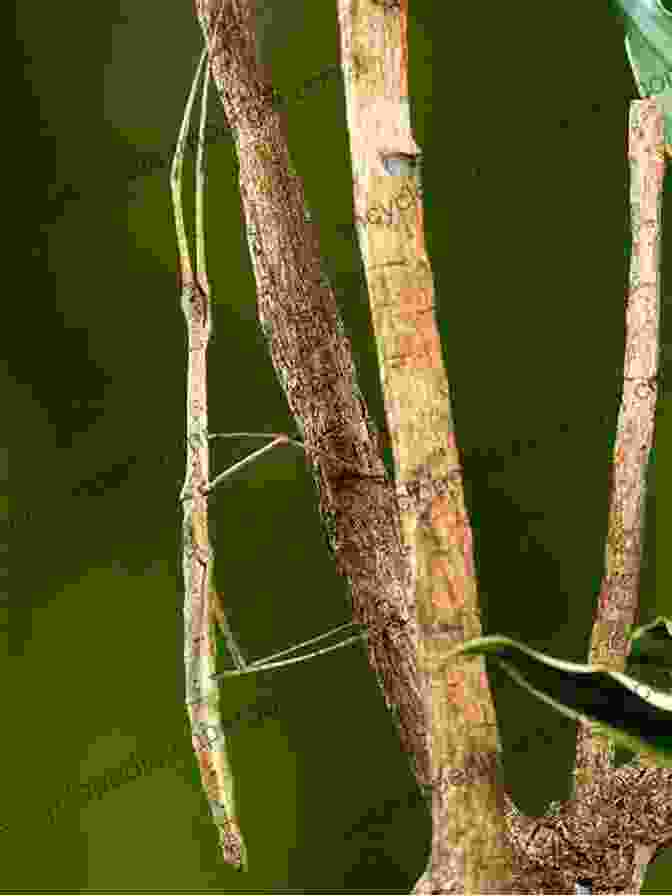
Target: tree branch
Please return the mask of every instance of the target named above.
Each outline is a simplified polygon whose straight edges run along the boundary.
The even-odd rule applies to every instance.
[[[646,468],[651,447],[657,390],[660,277],[660,240],[662,185],[665,165],[663,153],[663,115],[654,98],[630,103],[629,144],[633,243],[629,291],[626,307],[626,337],[623,394],[615,443],[604,576],[591,637],[588,662],[624,672],[629,645],[626,635],[637,613],[644,520]],[[656,761],[643,754],[617,770],[613,766],[613,744],[580,723],[577,739],[575,779],[572,797],[538,819],[524,818],[507,797],[507,820],[517,857],[517,892],[571,893],[578,877],[591,879],[593,893],[640,893],[647,865],[659,851],[672,845],[672,768],[652,767]]]
[[[629,125],[630,195],[633,232],[629,292],[626,303],[626,334],[623,393],[618,418],[611,478],[611,493],[605,553],[605,570],[591,636],[588,663],[623,673],[629,648],[627,634],[634,623],[638,608],[646,490],[646,471],[652,444],[658,380],[660,298],[660,237],[663,181],[665,170],[662,113],[654,99],[631,102]],[[592,791],[599,776],[613,765],[614,747],[607,737],[591,734],[587,725],[580,724],[578,731],[574,791],[577,798]]]
[[[368,656],[385,698],[398,723],[403,750],[407,752],[420,787],[426,789],[430,781],[425,722],[415,652],[417,637],[415,615],[408,586],[408,568],[401,546],[395,495],[376,445],[376,429],[359,388],[349,340],[321,261],[317,228],[308,211],[301,179],[294,169],[288,151],[283,110],[273,105],[273,91],[266,72],[258,65],[255,47],[253,1],[239,0],[197,0],[197,13],[209,43],[212,75],[234,136],[240,171],[240,188],[251,259],[257,286],[258,313],[273,365],[306,448],[318,493],[320,516],[338,571],[349,583],[353,604],[353,621],[368,626]],[[354,465],[366,475],[360,475],[325,456],[325,452]]]
[[[393,425],[405,540],[417,565],[412,570],[404,549],[396,495],[377,450],[375,427],[358,386],[349,340],[321,262],[317,229],[306,206],[302,183],[289,158],[283,112],[274,105],[270,79],[256,59],[253,0],[196,0],[197,13],[209,43],[211,72],[234,135],[239,162],[241,195],[257,292],[259,317],[273,365],[303,441],[316,484],[323,526],[339,572],[351,587],[354,621],[367,625],[369,658],[424,794],[433,792],[433,857],[415,892],[469,892],[460,885],[481,880],[484,894],[499,875],[504,883],[496,892],[575,892],[577,878],[591,881],[592,892],[639,892],[647,858],[672,840],[670,769],[642,768],[642,759],[615,771],[605,757],[609,747],[581,736],[576,767],[601,773],[576,775],[580,795],[539,819],[524,818],[498,783],[496,720],[486,676],[471,676],[459,664],[441,679],[434,663],[444,647],[481,633],[467,519],[445,376],[432,312],[433,282],[423,246],[419,179],[410,169],[419,152],[398,109],[406,93],[406,2],[339,1],[342,38],[344,80],[361,93],[347,101],[354,160],[367,158],[367,167],[356,171],[355,211],[377,334],[389,323],[379,356],[389,359],[395,346],[397,366],[384,384],[387,415]],[[635,239],[639,260],[629,301],[624,400],[619,422],[604,585],[591,642],[591,663],[606,644],[617,655],[609,667],[623,669],[627,647],[624,632],[636,609],[643,498],[643,468],[651,443],[650,423],[656,395],[657,356],[645,353],[643,335],[657,337],[657,242],[655,216]],[[357,141],[364,139],[364,96],[389,69],[397,80],[393,99],[377,120],[398,125],[374,160]],[[417,217],[402,214],[408,237],[419,240],[413,254],[395,226],[380,234],[378,224],[390,213],[395,183],[415,189]],[[419,649],[433,682],[447,698],[432,722],[430,758],[427,703],[416,657]],[[432,395],[433,429],[410,390],[412,365]],[[514,878],[497,868],[479,876],[472,857],[485,854],[496,865],[509,849]],[[647,134],[651,100],[631,104]],[[437,448],[432,458],[414,453],[413,435]],[[362,24],[375,22],[376,52],[369,50]],[[400,294],[405,301],[404,315],[382,306]],[[633,163],[633,178],[643,174],[650,151]],[[387,65],[375,55],[386,45],[397,62]],[[462,837],[449,816],[456,807],[464,823]],[[656,180],[640,181],[649,203]],[[442,555],[432,578],[424,565]],[[365,473],[361,476],[326,455],[341,459]],[[390,395],[399,388],[404,400],[396,408]],[[376,220],[369,193],[381,202]],[[420,645],[415,600],[423,628]],[[473,793],[475,812],[465,815]],[[502,823],[508,833],[508,844],[501,841]],[[418,432],[403,428],[417,419]],[[435,587],[441,574],[445,577],[443,591]]]
[[[420,150],[411,134],[408,87],[407,1],[381,4],[375,0],[339,0],[338,4],[357,231],[369,293],[388,428],[392,440],[403,541],[409,556],[419,624],[419,663],[426,690],[432,772],[432,844],[428,869],[414,892],[507,893],[511,884],[513,856],[505,821],[497,724],[484,659],[444,661],[445,654],[463,641],[482,635],[470,523],[464,497],[460,462],[436,317],[433,277],[424,242]]]

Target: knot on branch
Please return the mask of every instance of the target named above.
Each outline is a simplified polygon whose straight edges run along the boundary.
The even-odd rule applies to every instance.
[[[646,867],[656,853],[672,842],[672,805],[669,799],[672,769],[639,767],[631,764],[618,769],[610,769],[599,779],[590,793],[584,793],[581,800],[554,802],[540,818],[522,816],[508,796],[506,816],[511,840],[517,860],[517,888],[519,892],[574,893],[577,878],[590,880],[593,894],[639,892]]]

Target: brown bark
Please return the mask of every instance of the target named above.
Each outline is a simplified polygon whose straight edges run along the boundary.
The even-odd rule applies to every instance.
[[[354,621],[369,625],[369,657],[423,792],[432,794],[435,823],[431,867],[418,883],[416,892],[574,893],[577,877],[591,879],[594,893],[638,892],[650,852],[672,842],[672,770],[642,767],[641,758],[620,770],[611,769],[602,746],[579,748],[578,768],[592,763],[599,774],[576,779],[591,782],[578,796],[538,819],[524,818],[498,783],[496,719],[482,663],[438,669],[445,636],[452,644],[481,633],[468,523],[462,492],[445,375],[432,312],[432,279],[422,244],[421,208],[409,225],[412,238],[418,238],[418,256],[405,255],[405,264],[368,276],[377,328],[390,326],[386,356],[401,360],[386,386],[387,413],[396,429],[395,458],[400,475],[404,539],[414,555],[433,568],[427,591],[418,587],[423,578],[404,554],[397,501],[376,446],[375,428],[358,385],[350,348],[332,290],[321,265],[317,230],[306,207],[302,184],[289,158],[282,110],[273,106],[269,75],[259,66],[255,49],[253,0],[196,0],[200,22],[211,43],[212,74],[234,135],[240,169],[241,195],[257,289],[259,317],[276,373],[303,439],[316,482],[321,518],[338,569],[351,586]],[[625,560],[639,554],[638,527],[630,496],[624,505],[616,472],[609,543],[605,594],[610,595],[608,613],[596,616],[595,643],[617,643],[627,621],[617,617],[619,575],[635,575]],[[418,430],[403,431],[402,417],[395,417],[393,391],[399,388],[407,411],[419,411],[411,394],[421,368],[423,386],[435,390],[435,417],[416,417]],[[419,643],[417,612],[421,612],[423,661],[440,693],[446,696],[434,713],[431,730],[417,658]],[[645,393],[641,384],[656,372],[626,357],[626,404]],[[366,183],[386,208],[393,195],[392,184],[406,178],[379,175]],[[358,26],[357,77],[366,77],[376,63]],[[390,239],[374,236],[370,226],[363,245],[378,261],[391,247]],[[510,850],[512,872],[492,867],[479,874],[472,857],[489,855],[495,864]],[[375,14],[372,0],[340,5],[354,17]],[[385,22],[382,29],[399,28],[397,50],[407,60],[405,24]],[[382,5],[380,15],[406,17],[406,2]],[[637,446],[646,446],[646,425],[628,433]],[[359,474],[315,452],[315,448],[359,467]],[[424,309],[424,325],[415,336],[410,321]],[[634,591],[628,590],[627,620],[633,615]],[[421,456],[414,452],[414,438],[426,440]],[[403,308],[391,307],[400,294],[406,302]],[[509,841],[501,844],[502,819]],[[647,113],[647,100],[632,106]],[[459,697],[447,699],[452,685]],[[653,399],[644,397],[647,414]]]
[[[630,115],[629,146],[633,240],[629,292],[626,305],[626,336],[623,395],[618,417],[611,480],[611,492],[605,555],[605,570],[592,632],[588,662],[615,671],[624,672],[629,648],[626,632],[635,620],[638,605],[646,488],[646,471],[652,444],[657,393],[660,301],[660,238],[663,178],[665,171],[665,158],[661,133],[662,119],[654,100],[633,103]],[[583,724],[578,731],[575,788],[576,796],[591,792],[594,778],[613,765],[613,747],[607,738],[591,734]]]
[[[339,573],[347,578],[353,598],[353,620],[369,626],[368,653],[387,703],[398,722],[403,749],[407,752],[420,787],[427,788],[430,778],[421,695],[415,655],[416,623],[407,583],[408,569],[401,546],[395,495],[376,445],[376,429],[359,388],[349,341],[328,280],[322,268],[317,229],[307,210],[302,182],[293,167],[287,146],[283,111],[272,104],[272,87],[256,59],[252,4],[246,0],[198,2],[198,13],[211,45],[211,72],[234,136],[239,162],[241,196],[257,289],[259,317],[276,373],[304,442],[317,486],[321,518]],[[317,448],[358,466],[360,475],[312,451]],[[222,14],[213,37],[214,23]]]
[[[591,637],[588,662],[624,672],[629,646],[626,631],[635,619],[638,607],[645,498],[646,469],[651,448],[657,391],[660,290],[660,239],[662,188],[665,166],[663,150],[663,116],[654,98],[631,103],[629,134],[633,242],[629,289],[626,304],[626,337],[623,393],[614,448],[604,576]],[[672,769],[657,767],[655,759],[642,754],[618,770],[613,768],[613,742],[579,724],[572,798],[536,821],[516,817],[509,806],[509,817],[516,846],[539,892],[570,892],[576,876],[591,879],[593,893],[639,893],[647,865],[654,853],[672,844]]]

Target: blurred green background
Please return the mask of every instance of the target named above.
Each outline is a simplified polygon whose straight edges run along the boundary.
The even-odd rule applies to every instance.
[[[235,730],[230,742],[251,869],[245,877],[223,865],[184,729],[179,494],[184,475],[185,329],[176,283],[176,249],[166,166],[136,179],[141,156],[171,153],[202,40],[191,3],[147,4],[102,0],[92,20],[76,5],[17,5],[5,195],[13,216],[5,237],[5,471],[12,450],[14,484],[4,505],[15,560],[11,596],[3,611],[5,720],[1,882],[2,892],[307,892],[407,893],[425,866],[431,830],[389,715],[360,645],[271,673],[232,680],[222,688],[225,716],[241,712],[266,687],[281,708],[277,717]],[[558,657],[583,661],[602,572],[609,467],[620,392],[629,244],[627,106],[636,95],[619,23],[604,4],[555,4],[548,18],[538,22],[531,5],[472,5],[410,0],[409,67],[413,135],[422,150],[425,222],[476,552],[485,633],[504,633]],[[212,501],[217,580],[246,656],[258,658],[348,620],[349,599],[322,537],[312,479],[299,452],[284,447],[228,481]],[[255,290],[242,219],[233,142],[223,138],[208,148],[207,246],[216,328],[210,348],[210,430],[293,430],[256,318]],[[351,333],[362,387],[380,427],[384,419],[360,258],[354,241],[351,172],[340,75],[286,106],[290,149],[319,229],[323,256]],[[542,813],[550,800],[568,796],[576,727],[492,669],[509,789],[523,812]],[[259,3],[262,50],[278,90],[290,99],[305,80],[340,61],[336,4],[274,1]],[[669,463],[651,467],[640,621],[672,613],[670,555],[656,556],[656,538],[669,534],[672,505],[654,502],[669,486]],[[48,824],[47,810],[64,792],[136,756],[161,759],[175,742],[183,744],[179,762],[153,771],[82,807],[67,803]],[[654,456],[665,458],[672,442],[670,389],[660,392]],[[649,869],[643,892],[671,891],[672,851]],[[258,446],[227,441],[214,444],[214,473]],[[670,357],[670,323],[662,314],[662,360]],[[223,111],[213,90],[209,120],[223,125]]]

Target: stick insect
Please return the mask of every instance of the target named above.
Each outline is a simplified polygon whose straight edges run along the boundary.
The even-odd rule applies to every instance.
[[[239,870],[247,869],[247,851],[238,820],[233,773],[227,752],[227,741],[219,705],[218,679],[277,668],[318,656],[367,637],[365,630],[338,643],[301,656],[274,661],[354,625],[348,622],[316,637],[248,664],[234,637],[214,584],[214,555],[208,535],[207,495],[223,480],[280,444],[292,444],[305,450],[303,443],[284,434],[238,433],[208,435],[207,412],[206,351],[212,324],[209,286],[205,263],[203,201],[205,173],[204,152],[210,65],[205,66],[196,162],[195,231],[196,253],[196,271],[194,276],[184,222],[181,193],[182,169],[185,143],[200,75],[210,52],[206,35],[206,45],[199,60],[186,105],[171,169],[170,182],[179,257],[181,289],[180,301],[186,320],[189,341],[187,383],[187,470],[180,498],[183,503],[182,563],[185,588],[184,610],[186,703],[192,734],[192,744],[199,764],[202,782],[219,835],[224,860]],[[254,452],[209,481],[209,439],[217,437],[268,437],[274,438],[271,443]],[[236,667],[232,670],[216,674],[216,628],[220,632]],[[326,456],[346,466],[354,466],[337,458]]]

